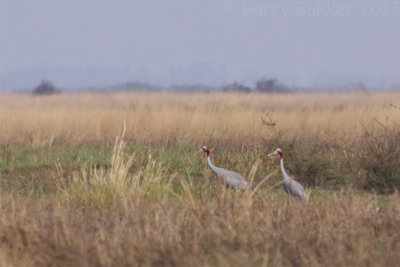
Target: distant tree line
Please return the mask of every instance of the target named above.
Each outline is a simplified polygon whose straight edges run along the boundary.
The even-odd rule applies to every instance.
[[[250,93],[254,92],[259,93],[284,93],[307,92],[347,92],[351,91],[360,92],[367,92],[372,89],[366,87],[363,82],[353,82],[345,84],[344,86],[331,88],[304,88],[290,87],[274,78],[261,78],[251,87],[238,82],[234,82],[220,87],[207,86],[202,84],[182,85],[172,85],[168,87],[164,87],[142,82],[128,82],[108,87],[101,88],[99,87],[80,90],[83,91],[108,92],[119,92],[123,91],[132,92],[170,92],[183,93],[206,92],[233,92]],[[49,95],[62,92],[61,90],[48,80],[43,80],[33,91],[33,95]]]
[[[263,78],[259,80],[256,83],[254,88],[235,82],[231,84],[227,85],[222,88],[222,91],[226,92],[231,91],[238,92],[251,93],[249,92],[270,93],[286,93],[293,92],[294,90],[278,81],[277,79],[271,79]]]

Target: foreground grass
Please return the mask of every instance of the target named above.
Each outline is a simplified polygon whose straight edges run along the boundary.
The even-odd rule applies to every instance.
[[[399,251],[400,245],[400,197],[396,195],[386,198],[384,207],[378,212],[376,208],[380,201],[373,195],[367,195],[351,192],[322,193],[321,199],[312,198],[308,204],[288,200],[277,193],[267,194],[251,199],[247,196],[225,191],[222,187],[209,193],[190,187],[176,197],[151,198],[133,194],[117,197],[106,206],[86,205],[77,207],[74,201],[35,200],[19,200],[3,198],[1,202],[0,233],[0,244],[3,264],[17,266],[133,266],[137,265],[214,266],[396,266],[400,259]]]
[[[156,265],[181,266],[387,266],[395,266],[400,260],[398,250],[400,246],[400,197],[397,193],[389,196],[381,196],[349,189],[336,191],[309,189],[311,200],[307,203],[288,198],[283,192],[257,183],[259,166],[257,160],[250,168],[245,178],[253,183],[250,190],[243,192],[228,190],[212,176],[211,180],[198,181],[189,175],[184,176],[170,171],[167,162],[158,162],[149,158],[146,163],[135,167],[136,153],[129,153],[123,140],[117,139],[107,166],[92,165],[81,168],[67,175],[59,164],[57,170],[59,174],[55,188],[41,195],[10,192],[3,189],[0,200],[0,264],[16,266],[152,266]]]

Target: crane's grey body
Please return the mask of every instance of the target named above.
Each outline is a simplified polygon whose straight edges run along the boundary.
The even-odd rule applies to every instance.
[[[247,182],[243,179],[241,175],[235,172],[221,168],[219,168],[213,165],[210,159],[210,156],[207,156],[207,160],[208,164],[211,169],[217,176],[222,178],[228,187],[230,187],[236,190],[245,189],[249,186],[248,185]]]
[[[268,155],[270,156],[274,154],[279,154],[281,158],[280,161],[280,166],[283,177],[283,187],[285,191],[288,195],[292,196],[300,200],[307,200],[308,197],[302,185],[296,181],[291,178],[290,177],[285,171],[283,163],[283,155],[281,150],[277,149],[276,151]]]
[[[307,197],[307,196],[302,185],[296,181],[292,179],[288,179],[283,182],[283,187],[286,193],[300,200],[308,198]]]

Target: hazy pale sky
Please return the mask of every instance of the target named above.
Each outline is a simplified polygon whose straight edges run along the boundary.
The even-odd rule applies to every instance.
[[[364,80],[371,83],[400,84],[400,0],[388,1],[369,0],[361,1],[349,0],[305,1],[177,0],[0,0],[0,70],[5,84],[12,87],[13,81],[28,75],[30,80],[45,78],[47,74],[62,83],[80,85],[71,81],[77,75],[63,76],[63,71],[87,72],[95,84],[139,80],[162,84],[179,83],[202,83],[217,84],[234,81],[251,82],[262,76],[279,78],[290,84],[310,85],[318,83],[345,82],[349,80]],[[81,76],[82,85],[92,83]],[[106,78],[108,70],[111,78]]]

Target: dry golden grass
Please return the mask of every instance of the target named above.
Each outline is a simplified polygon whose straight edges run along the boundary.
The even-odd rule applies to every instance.
[[[377,200],[375,196],[351,191],[347,192],[324,193],[319,201],[314,199],[307,204],[285,199],[276,194],[263,195],[249,201],[246,196],[227,192],[222,187],[211,194],[190,187],[180,195],[180,199],[156,198],[146,198],[142,196],[126,195],[108,206],[75,208],[52,200],[35,201],[25,200],[1,201],[0,240],[1,260],[4,266],[156,266],[397,266],[400,260],[400,204],[400,197],[396,194],[387,199],[388,204],[380,211],[376,210]]]
[[[393,194],[384,196],[360,190],[359,182],[370,174],[374,182],[383,180],[383,188],[396,181],[399,169],[396,156],[400,156],[398,127],[400,120],[400,110],[390,105],[400,106],[400,93],[374,94],[300,94],[293,95],[233,94],[141,94],[137,93],[99,94],[92,93],[34,97],[27,95],[0,95],[0,180],[0,266],[397,266],[400,261],[400,197],[395,189]],[[276,176],[278,162],[265,158],[266,149],[275,149],[277,143],[285,145],[288,157],[287,166],[308,188],[311,195],[308,204],[287,197],[283,192],[260,182]],[[213,154],[218,165],[240,171],[253,185],[248,192],[235,192],[214,181],[202,157],[194,156],[194,148],[204,144],[221,147]],[[73,147],[85,142],[96,151],[98,143],[113,143],[126,121],[125,140],[132,141],[129,148],[122,139],[117,139],[107,164],[85,164]],[[354,187],[332,191],[314,187],[344,178],[344,185],[355,179]],[[33,187],[33,174],[35,179],[50,180],[57,185],[51,190]],[[269,127],[261,122],[266,113],[277,125]],[[62,158],[62,149],[74,156]],[[53,152],[59,159],[49,159]],[[99,157],[104,152],[92,153]],[[291,142],[293,138],[302,142]],[[380,134],[374,134],[375,127]],[[24,164],[31,166],[24,170]]]
[[[373,127],[372,119],[383,121],[388,117],[398,123],[400,119],[400,110],[389,105],[400,103],[400,93],[348,94],[292,94],[288,95],[240,94],[224,94],[220,93],[204,94],[170,94],[164,93],[152,94],[134,93],[94,94],[66,94],[42,97],[34,97],[27,95],[0,95],[0,144],[22,144],[37,145],[55,142],[75,144],[83,142],[93,142],[112,141],[121,129],[125,118],[127,125],[126,139],[144,143],[180,144],[189,143],[222,142],[248,144],[260,143],[260,135],[268,134],[260,118],[268,113],[276,124],[276,131],[284,131],[286,137],[331,139],[338,138],[350,140],[359,136],[363,132],[362,124]]]

